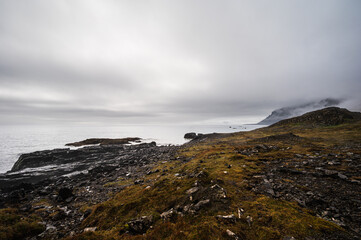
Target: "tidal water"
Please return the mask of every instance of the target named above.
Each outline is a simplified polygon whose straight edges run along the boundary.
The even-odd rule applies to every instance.
[[[146,142],[155,141],[159,145],[171,144],[176,145],[185,143],[186,141],[183,137],[185,133],[189,132],[204,133],[225,133],[251,130],[264,126],[260,125],[238,125],[234,126],[226,125],[119,125],[115,126],[0,126],[0,174],[10,170],[21,154],[35,151],[52,149],[57,148],[66,148],[64,144],[72,142],[79,141],[89,138],[112,138],[135,137],[140,137]]]

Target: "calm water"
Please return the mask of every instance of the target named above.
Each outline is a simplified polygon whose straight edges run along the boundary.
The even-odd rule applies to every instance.
[[[13,165],[21,154],[41,150],[60,148],[64,148],[66,143],[78,141],[90,138],[112,138],[135,137],[140,137],[147,141],[156,141],[158,145],[171,144],[182,144],[187,141],[183,137],[185,133],[189,132],[206,133],[211,133],[215,132],[222,133],[252,130],[263,126],[257,125],[244,125],[232,126],[232,128],[228,125],[179,125],[175,126],[163,125],[124,125],[122,126],[86,126],[74,127],[68,126],[56,127],[43,126],[45,127],[35,126],[0,126],[0,173],[10,170]]]

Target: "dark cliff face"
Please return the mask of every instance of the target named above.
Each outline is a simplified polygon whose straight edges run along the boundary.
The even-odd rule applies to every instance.
[[[317,102],[313,102],[299,105],[281,108],[274,111],[266,118],[257,124],[264,125],[270,125],[280,121],[286,119],[302,115],[303,114],[312,111],[317,110],[328,107],[334,106],[338,106],[341,102],[341,100],[340,100],[328,98]]]

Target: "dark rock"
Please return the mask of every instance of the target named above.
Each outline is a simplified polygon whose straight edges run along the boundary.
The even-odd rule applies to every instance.
[[[184,136],[185,139],[195,139],[197,136],[197,134],[193,132],[189,132],[191,133],[186,133]]]
[[[128,222],[127,224],[129,228],[129,232],[130,232],[133,234],[142,234],[146,232],[149,229],[153,222],[153,220],[152,216],[144,216],[142,217]]]
[[[83,217],[84,219],[88,217],[92,212],[92,210],[90,209],[88,209],[84,212]]]
[[[61,210],[57,212],[52,218],[53,221],[57,221],[65,219],[67,216],[65,212]]]
[[[341,179],[346,180],[349,178],[345,175],[340,173],[338,173],[338,177]]]
[[[136,138],[122,138],[118,139],[100,138],[95,138],[87,139],[82,141],[71,143],[67,143],[66,146],[76,146],[93,145],[97,144],[104,145],[123,144],[128,144],[132,142],[138,142],[142,139],[140,138],[134,137]]]
[[[30,204],[26,204],[19,209],[19,210],[24,212],[28,212],[32,209],[32,205]]]
[[[141,184],[145,181],[142,179],[138,179],[134,181],[134,184],[138,185],[136,184]]]
[[[58,192],[58,201],[65,201],[72,197],[73,197],[73,193],[72,189],[65,187],[64,188],[60,188]]]
[[[198,202],[198,203],[194,205],[194,210],[197,211],[204,207],[208,205],[210,205],[211,201],[210,203],[210,199],[205,199],[207,200],[202,200]]]

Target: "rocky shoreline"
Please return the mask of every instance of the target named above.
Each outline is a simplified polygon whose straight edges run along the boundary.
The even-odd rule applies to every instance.
[[[0,176],[0,208],[16,207],[22,215],[26,216],[35,212],[40,209],[44,211],[42,215],[46,231],[39,235],[39,239],[47,238],[56,239],[64,237],[63,232],[74,234],[84,231],[79,227],[83,219],[87,217],[88,212],[82,213],[77,206],[85,203],[89,205],[93,205],[107,200],[113,194],[130,185],[143,183],[142,178],[146,175],[152,174],[152,168],[160,161],[171,161],[176,159],[176,153],[180,146],[157,146],[155,142],[132,145],[106,145],[85,147],[73,150],[68,149],[59,149],[40,151],[21,155],[11,171]],[[44,205],[38,205],[34,208],[34,204],[40,201],[44,201]],[[125,185],[113,184],[119,181],[124,181]],[[159,176],[166,173],[158,172]],[[109,185],[104,187],[105,183]]]

